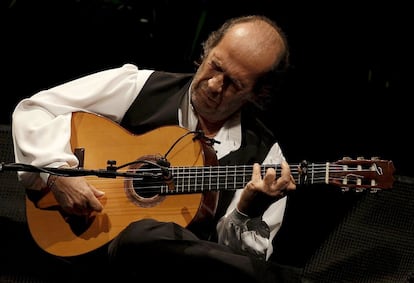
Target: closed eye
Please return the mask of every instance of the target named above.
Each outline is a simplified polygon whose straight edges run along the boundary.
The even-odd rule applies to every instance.
[[[243,89],[244,87],[242,83],[238,80],[230,76],[223,70],[221,66],[219,66],[216,62],[212,61],[209,61],[208,64],[211,70],[216,71],[214,72],[219,72],[224,74],[224,79],[226,83],[230,84],[238,91],[244,90]]]

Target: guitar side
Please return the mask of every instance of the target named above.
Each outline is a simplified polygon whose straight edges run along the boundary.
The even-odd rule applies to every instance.
[[[49,253],[60,256],[73,256],[83,254],[96,249],[109,242],[131,223],[144,218],[152,218],[162,221],[172,221],[185,227],[197,218],[197,214],[204,209],[204,195],[200,193],[151,197],[137,200],[127,195],[128,183],[123,177],[109,178],[86,176],[89,183],[106,193],[100,200],[104,207],[103,212],[94,214],[90,218],[70,217],[64,214],[59,207],[51,192],[44,196],[36,205],[26,197],[26,212],[29,228],[33,238],[42,249]],[[176,141],[186,133],[186,129],[175,126],[165,126],[141,135],[134,135],[129,132],[114,122],[97,115],[80,112],[74,112],[72,118],[71,146],[73,151],[78,148],[82,148],[84,155],[84,169],[91,169],[106,168],[108,160],[115,160],[118,166],[138,159],[149,154],[158,155],[164,155]],[[187,135],[176,144],[168,155],[168,160],[172,166],[194,166],[205,165],[205,156],[201,142],[195,141],[192,135]]]

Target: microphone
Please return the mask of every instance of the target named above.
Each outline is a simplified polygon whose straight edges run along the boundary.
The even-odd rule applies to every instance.
[[[217,139],[207,137],[202,130],[198,130],[196,133],[196,136],[193,138],[196,139],[203,140],[205,142],[209,145],[211,146],[215,143],[219,144],[222,142],[215,140]]]

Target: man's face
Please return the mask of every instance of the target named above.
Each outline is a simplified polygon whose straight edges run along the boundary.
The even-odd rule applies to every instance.
[[[251,39],[261,37],[256,35],[257,31],[254,26],[247,24],[240,24],[230,30],[217,45],[208,54],[201,64],[195,75],[192,86],[192,102],[194,107],[198,114],[211,123],[222,121],[226,119],[249,100],[253,99],[253,88],[258,77],[269,70],[275,61],[278,54],[274,48],[265,48],[260,40]]]
[[[192,102],[198,114],[211,123],[224,120],[229,116],[240,108],[251,96],[251,91],[253,87],[253,82],[248,78],[242,75],[242,70],[233,64],[232,59],[228,58],[227,54],[217,46],[201,64],[194,78],[192,86]]]

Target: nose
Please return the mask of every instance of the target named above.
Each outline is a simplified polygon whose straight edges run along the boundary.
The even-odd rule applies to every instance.
[[[223,89],[224,79],[224,78],[223,74],[219,73],[221,74],[216,74],[211,78],[208,81],[208,86],[212,93],[221,93]]]

